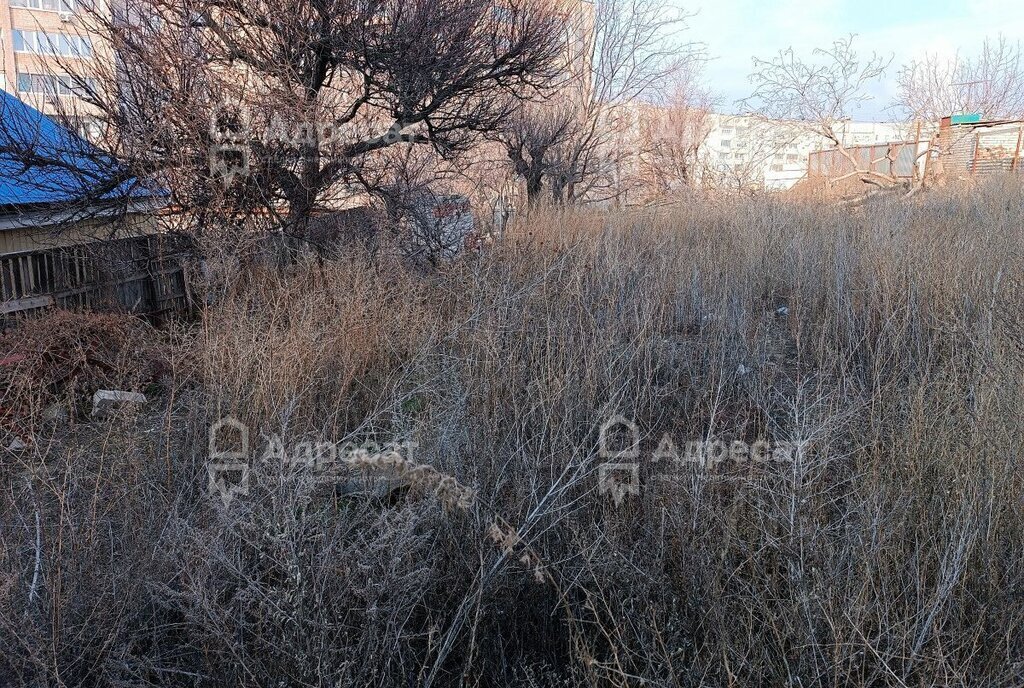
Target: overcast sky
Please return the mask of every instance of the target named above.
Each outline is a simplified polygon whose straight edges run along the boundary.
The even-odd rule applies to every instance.
[[[1024,0],[894,0],[884,3],[848,0],[675,0],[685,11],[698,13],[689,22],[688,38],[705,43],[712,60],[706,68],[707,83],[720,97],[722,111],[735,111],[734,101],[749,95],[751,89],[748,79],[752,56],[767,58],[790,45],[805,56],[816,46],[829,46],[834,39],[852,33],[857,35],[855,45],[863,55],[873,51],[896,55],[884,82],[879,85],[874,100],[862,105],[854,118],[879,121],[893,118],[886,110],[895,94],[894,77],[900,64],[928,52],[952,55],[959,46],[967,53],[976,51],[985,37],[1003,35],[1014,40],[1024,40]]]

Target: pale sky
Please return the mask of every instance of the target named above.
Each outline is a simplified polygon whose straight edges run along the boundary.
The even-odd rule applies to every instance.
[[[769,58],[785,47],[793,46],[799,54],[809,56],[813,47],[827,47],[837,38],[854,33],[857,51],[867,56],[873,51],[896,56],[883,81],[878,87],[875,99],[863,104],[853,117],[865,120],[887,120],[894,116],[886,112],[895,93],[894,78],[899,65],[927,52],[952,55],[960,47],[966,55],[976,52],[986,36],[995,37],[1001,33],[1009,39],[1024,41],[1024,0],[896,0],[882,3],[863,0],[675,0],[676,4],[689,13],[698,13],[688,22],[689,28],[682,36],[689,40],[703,42],[711,59],[706,69],[706,82],[720,99],[719,110],[735,112],[735,101],[749,95],[751,87],[747,78],[751,70],[751,57]]]

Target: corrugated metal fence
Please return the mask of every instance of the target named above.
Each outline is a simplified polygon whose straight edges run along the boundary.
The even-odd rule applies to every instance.
[[[808,175],[812,178],[819,177],[836,178],[859,171],[871,171],[891,177],[913,179],[918,156],[918,142],[898,142],[859,146],[850,146],[845,149],[856,162],[856,166],[837,149],[832,149],[813,152],[809,155]]]
[[[946,145],[942,146],[946,164],[954,171],[982,174],[1001,172],[1024,172],[1024,149],[1024,123],[1010,123],[990,126],[962,127],[955,127],[946,134]]]

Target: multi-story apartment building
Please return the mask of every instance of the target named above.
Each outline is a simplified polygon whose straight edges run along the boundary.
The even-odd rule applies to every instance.
[[[46,114],[74,111],[84,117],[88,114],[78,99],[83,79],[90,85],[96,61],[110,59],[87,28],[87,18],[75,0],[0,0],[0,87]],[[72,78],[72,74],[79,74],[79,79]]]
[[[795,122],[765,119],[757,116],[714,113],[700,108],[669,107],[637,102],[617,111],[617,135],[610,145],[622,153],[608,156],[612,163],[617,203],[625,205],[643,203],[679,188],[691,186],[706,188],[781,191],[790,189],[808,175],[810,153],[833,148],[833,142]],[[927,138],[926,132],[904,123],[855,122],[847,120],[837,126],[839,137],[844,147],[859,150],[866,146],[914,141],[916,135]]]
[[[701,147],[702,167],[707,182],[717,182],[731,186],[756,187],[772,190],[789,189],[807,174],[808,157],[811,152],[832,147],[832,142],[793,123],[781,121],[769,121],[746,115],[710,114],[707,138]],[[846,121],[842,123],[840,137],[844,146],[855,146],[905,141],[914,136],[909,126],[901,123],[879,123]]]

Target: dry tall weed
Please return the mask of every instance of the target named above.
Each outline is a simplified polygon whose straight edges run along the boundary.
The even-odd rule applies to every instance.
[[[875,200],[854,211],[772,198],[733,198],[629,214],[539,213],[520,219],[488,250],[421,277],[383,259],[304,264],[248,276],[207,310],[186,352],[194,371],[146,417],[122,428],[95,424],[43,430],[31,451],[6,457],[0,572],[0,683],[43,685],[588,685],[1015,686],[1024,681],[1024,488],[1020,466],[1024,324],[1024,190],[1002,180],[979,189],[940,191],[908,202]],[[353,492],[303,466],[253,460],[249,491],[226,506],[207,493],[207,427],[227,413],[248,424],[257,457],[268,437],[336,443],[415,441],[416,459],[388,464],[442,489]],[[615,413],[635,420],[641,431],[641,493],[617,505],[598,490],[598,427]],[[665,432],[674,439],[800,442],[791,463],[678,465],[648,459]]]

